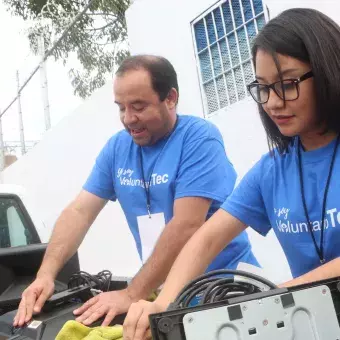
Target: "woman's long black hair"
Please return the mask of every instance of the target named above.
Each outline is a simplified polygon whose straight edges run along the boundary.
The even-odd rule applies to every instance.
[[[325,124],[327,130],[331,130],[340,133],[340,27],[332,19],[320,12],[312,9],[295,8],[284,11],[278,16],[269,21],[260,33],[256,37],[252,48],[252,52],[255,68],[256,70],[256,54],[259,49],[263,50],[272,55],[278,67],[279,75],[280,71],[277,59],[277,54],[289,56],[310,64],[314,77],[317,111],[319,121]],[[270,149],[277,148],[280,153],[285,152],[293,138],[282,135],[277,127],[259,104],[260,115],[267,135],[268,142]]]

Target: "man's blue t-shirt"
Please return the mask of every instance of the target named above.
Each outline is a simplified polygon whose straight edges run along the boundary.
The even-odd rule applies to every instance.
[[[267,234],[272,227],[286,255],[293,277],[297,277],[320,266],[320,259],[314,245],[308,226],[303,206],[301,193],[297,151],[298,143],[297,137],[285,154],[280,155],[276,150],[274,156],[267,154],[247,173],[238,186],[221,207],[238,219],[250,226],[263,235]],[[331,160],[336,140],[321,148],[306,152],[301,149],[301,161],[303,172],[304,190],[308,212],[318,247],[320,247],[320,242],[322,211],[323,198]],[[324,227],[324,254],[326,262],[340,256],[340,150],[338,148],[328,193]]]
[[[125,214],[129,226],[134,238],[139,255],[142,260],[142,251],[141,238],[138,227],[137,216],[147,215],[147,208],[146,195],[141,167],[140,152],[142,152],[144,174],[146,182],[151,178],[150,186],[151,214],[164,213],[165,223],[169,222],[173,216],[174,200],[184,197],[202,197],[211,199],[212,203],[207,216],[207,219],[217,210],[234,188],[236,177],[235,170],[226,155],[222,137],[218,129],[212,124],[203,119],[191,116],[179,115],[176,127],[170,135],[151,146],[141,147],[134,143],[132,137],[125,130],[118,133],[109,140],[99,155],[91,174],[84,186],[85,190],[99,197],[113,201],[118,200]],[[258,265],[251,249],[247,234],[244,232],[223,250],[209,267],[208,271],[218,268],[235,268],[240,261]]]

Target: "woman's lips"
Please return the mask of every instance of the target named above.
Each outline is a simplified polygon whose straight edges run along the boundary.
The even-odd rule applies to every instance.
[[[276,123],[279,125],[283,125],[291,122],[291,121],[294,117],[294,115],[279,115],[277,116],[272,116],[272,118],[275,122]]]

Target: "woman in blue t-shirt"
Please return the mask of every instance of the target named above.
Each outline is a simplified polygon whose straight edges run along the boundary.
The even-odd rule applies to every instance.
[[[187,282],[203,272],[214,257],[235,237],[249,226],[264,235],[273,229],[287,257],[294,279],[282,285],[290,286],[340,275],[340,152],[339,143],[340,121],[340,27],[328,17],[317,11],[309,9],[290,9],[269,22],[255,39],[252,50],[257,79],[247,87],[259,107],[259,111],[268,139],[271,151],[266,155],[249,171],[221,209],[204,224],[183,249],[172,269],[161,293],[153,304],[141,301],[130,310],[125,324],[126,334],[132,339],[139,339],[139,333],[134,335],[137,321],[143,333],[147,324],[147,315],[151,312],[164,310]]]

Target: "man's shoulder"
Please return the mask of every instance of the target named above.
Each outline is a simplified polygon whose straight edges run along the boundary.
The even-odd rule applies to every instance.
[[[222,136],[218,128],[215,124],[200,117],[187,115],[183,115],[179,117],[182,121],[182,125],[185,127],[187,140],[189,142],[192,140],[198,140],[203,138],[208,139],[216,139],[222,142]]]
[[[106,147],[110,149],[116,148],[115,147],[115,145],[119,144],[124,145],[128,145],[129,141],[130,143],[132,139],[130,134],[125,130],[120,130],[109,138],[106,144]]]

